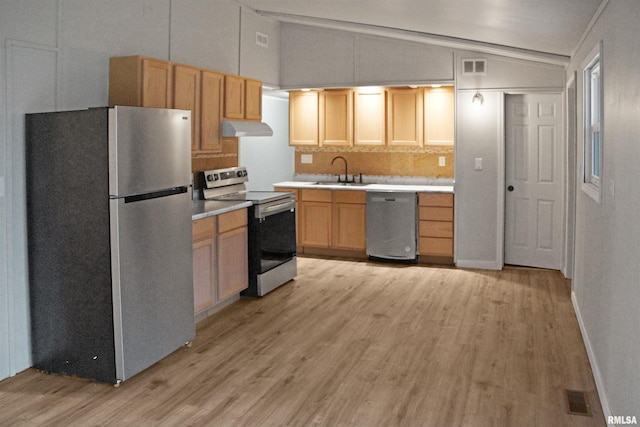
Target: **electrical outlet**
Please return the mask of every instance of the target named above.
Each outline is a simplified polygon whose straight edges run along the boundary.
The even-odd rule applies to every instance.
[[[300,160],[302,164],[312,164],[313,162],[313,155],[311,154],[301,154],[301,158]]]
[[[438,164],[441,168],[442,167],[446,166],[446,158],[443,156],[439,156],[438,160]]]

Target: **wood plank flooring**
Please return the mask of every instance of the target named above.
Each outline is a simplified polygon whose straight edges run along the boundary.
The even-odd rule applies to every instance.
[[[200,323],[192,347],[181,349],[118,387],[41,373],[30,369],[0,383],[0,426],[156,426],[474,426],[605,426],[604,420],[581,335],[570,300],[570,284],[559,272],[523,269],[487,271],[310,258],[299,258],[298,278],[261,299],[243,299]],[[584,390],[590,400],[593,417],[566,414],[563,389]]]

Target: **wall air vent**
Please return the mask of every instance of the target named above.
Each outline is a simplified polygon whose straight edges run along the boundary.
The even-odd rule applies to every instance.
[[[487,75],[487,68],[486,59],[462,59],[462,69],[463,75]]]
[[[268,48],[268,36],[265,34],[258,32],[256,32],[256,44],[260,46]]]

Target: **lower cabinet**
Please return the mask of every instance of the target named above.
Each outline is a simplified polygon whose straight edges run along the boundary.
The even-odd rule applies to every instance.
[[[365,191],[351,190],[300,189],[299,219],[300,223],[298,239],[298,243],[303,252],[311,252],[315,249],[342,250],[351,251],[350,255],[364,254],[366,249],[366,195]]]
[[[197,317],[206,317],[207,313],[230,297],[238,294],[248,286],[248,243],[247,212],[245,208],[236,211],[230,212],[193,221],[192,228],[194,283],[194,312]]]
[[[429,257],[439,257],[442,261],[446,260],[453,261],[453,248],[454,200],[453,194],[437,193],[419,193],[419,252],[421,261],[429,261]]]

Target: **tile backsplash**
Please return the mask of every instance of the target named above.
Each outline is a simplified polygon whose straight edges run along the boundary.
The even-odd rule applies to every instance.
[[[404,176],[446,178],[454,178],[454,148],[447,146],[432,146],[428,147],[361,147],[336,148],[330,147],[310,148],[296,148],[295,157],[295,174],[344,174],[344,163],[340,159],[331,166],[331,160],[337,156],[343,156],[348,162],[348,175],[358,174],[384,176]],[[305,161],[312,159],[311,163],[302,163],[302,155],[305,155]],[[440,166],[442,156],[444,160],[444,166]]]

